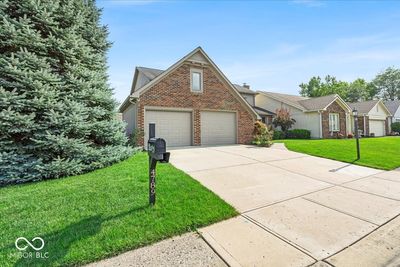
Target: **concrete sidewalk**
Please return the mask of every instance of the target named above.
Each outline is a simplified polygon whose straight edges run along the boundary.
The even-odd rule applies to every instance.
[[[373,258],[379,254],[381,263],[396,262],[400,250],[399,219],[392,219],[400,214],[400,176],[398,171],[387,172],[287,151],[281,147],[261,148],[250,146],[236,145],[232,146],[184,149],[172,151],[171,158],[172,164],[188,173],[241,212],[240,216],[199,230],[203,237],[218,254],[231,266],[308,266],[318,261],[339,266],[354,266],[355,255],[359,257],[358,261],[366,266],[379,266]],[[380,243],[388,242],[393,249],[374,249]],[[388,237],[379,240],[382,235]],[[368,253],[369,249],[375,253]]]

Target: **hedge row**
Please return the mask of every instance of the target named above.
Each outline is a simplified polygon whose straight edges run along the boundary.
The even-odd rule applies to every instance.
[[[277,130],[274,131],[273,138],[274,140],[285,139],[310,139],[311,137],[311,133],[309,130],[303,129],[294,129],[292,130],[288,130],[286,133],[286,134],[281,131]]]

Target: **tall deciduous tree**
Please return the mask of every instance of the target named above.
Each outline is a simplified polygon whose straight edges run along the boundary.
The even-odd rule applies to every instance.
[[[378,74],[373,81],[373,83],[378,89],[380,96],[386,100],[391,100],[400,99],[400,69],[397,69],[393,67],[389,67],[384,71]]]
[[[307,97],[316,97],[334,94],[337,94],[341,97],[346,101],[351,102],[370,100],[374,98],[378,94],[378,90],[376,86],[372,83],[370,83],[360,78],[357,79],[352,82],[346,82],[337,80],[335,77],[327,75],[323,80],[319,77],[312,77],[308,83],[304,83],[300,84],[300,95]]]
[[[112,90],[107,82],[106,53],[111,44],[107,41],[108,30],[99,24],[100,13],[93,0],[2,0],[0,4],[0,179],[0,185],[71,175],[102,167],[125,158],[131,153],[131,149],[125,146],[127,140],[123,132],[123,124],[116,119],[116,103],[113,99]]]
[[[344,96],[348,87],[348,83],[342,81],[338,81],[335,77],[328,75],[323,80],[319,77],[312,77],[308,83],[303,83],[299,85],[301,89],[300,94],[307,97],[316,97],[328,95],[333,94],[337,94],[341,96]]]

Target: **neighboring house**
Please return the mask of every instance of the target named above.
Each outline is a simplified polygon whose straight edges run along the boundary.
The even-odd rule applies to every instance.
[[[389,121],[389,124],[396,122],[400,122],[400,100],[394,100],[392,101],[388,101],[384,102],[385,105],[389,111],[392,115]]]
[[[235,84],[234,85],[237,90],[242,96],[249,104],[251,106],[252,106],[255,111],[260,117],[263,123],[264,123],[271,126],[273,118],[276,114],[275,113],[259,107],[255,106],[255,98],[257,94],[257,92],[250,90],[250,86],[246,84],[241,85]]]
[[[255,99],[256,109],[262,109],[268,112],[274,112],[278,109],[285,108],[290,112],[292,118],[296,120],[296,122],[292,128],[295,129],[306,129],[311,131],[311,138],[329,138],[336,137],[340,134],[344,136],[351,132],[350,120],[351,110],[344,100],[337,95],[331,95],[313,98],[308,98],[295,95],[282,94],[278,93],[258,91]]]
[[[358,112],[358,128],[364,136],[372,136],[370,135],[379,136],[384,136],[390,133],[389,121],[391,114],[390,112],[384,104],[382,100],[371,100],[369,101],[352,103],[348,103],[352,110],[356,109]],[[354,129],[354,124],[352,119],[352,129]]]
[[[136,67],[130,94],[120,107],[120,111],[123,115],[123,119],[127,124],[127,135],[133,134],[134,130],[144,131],[144,137],[139,139],[139,145],[147,144],[149,123],[156,123],[156,136],[165,138],[168,146],[213,145],[243,143],[251,143],[253,136],[254,122],[260,118],[250,105],[202,49],[198,47],[166,70],[165,71],[140,67]]]

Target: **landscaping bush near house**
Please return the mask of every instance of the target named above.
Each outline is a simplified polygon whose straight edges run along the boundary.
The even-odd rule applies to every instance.
[[[278,130],[274,130],[273,133],[273,140],[277,140],[284,139],[284,134],[283,132]]]
[[[400,122],[394,122],[396,123],[392,123],[391,126],[392,131],[395,132],[400,133]]]
[[[276,115],[272,123],[274,127],[280,127],[283,132],[286,133],[287,129],[288,130],[295,124],[296,120],[292,118],[291,119],[291,115],[288,109],[282,108],[276,110]]]
[[[311,133],[309,130],[303,129],[294,129],[292,130],[288,130],[286,133],[286,134],[283,132],[278,130],[274,130],[273,135],[273,140],[290,139],[310,139],[311,137]]]
[[[311,132],[309,130],[303,129],[295,129],[287,131],[286,135],[286,139],[310,139],[311,137]]]
[[[265,124],[260,121],[256,121],[254,125],[254,135],[253,144],[257,145],[258,146],[268,147],[271,146],[272,142],[272,137],[273,133],[272,132]]]
[[[129,145],[133,147],[137,147],[139,139],[143,137],[144,135],[144,131],[139,129],[135,129],[131,134],[129,137]]]

